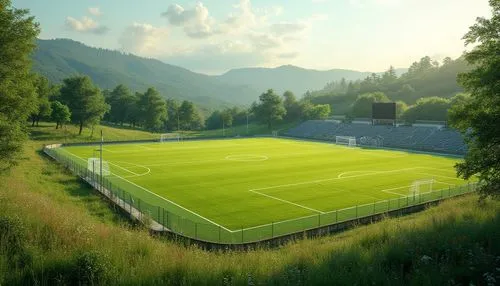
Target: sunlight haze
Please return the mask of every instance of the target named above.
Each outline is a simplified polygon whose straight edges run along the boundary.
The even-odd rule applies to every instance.
[[[487,15],[490,11],[487,0],[340,0],[264,1],[260,0],[206,1],[102,1],[74,1],[52,0],[44,1],[16,0],[12,3],[17,7],[30,9],[41,24],[41,39],[70,38],[90,46],[114,49],[147,57],[151,57],[198,72],[210,74],[220,74],[234,68],[253,67],[272,67],[290,64],[306,68],[323,70],[339,68],[367,71],[383,71],[391,65],[399,68],[406,67],[426,55],[439,61],[448,56],[455,58],[461,55],[465,48],[462,37],[478,16]]]

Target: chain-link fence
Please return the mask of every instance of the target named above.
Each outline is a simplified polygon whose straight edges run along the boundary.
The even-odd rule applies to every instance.
[[[73,157],[68,153],[63,152],[59,145],[49,145],[44,148],[44,152],[90,184],[136,218],[156,230],[167,230],[183,236],[201,241],[224,244],[241,244],[261,241],[314,229],[326,226],[385,213],[396,210],[456,196],[475,191],[477,183],[470,183],[466,185],[451,187],[444,189],[365,204],[314,215],[251,227],[231,230],[208,220],[187,209],[153,193],[133,183],[114,176],[101,177],[96,173],[88,169],[86,161],[80,158]]]

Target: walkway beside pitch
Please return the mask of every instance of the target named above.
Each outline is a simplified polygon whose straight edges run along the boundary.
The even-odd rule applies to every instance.
[[[92,186],[96,190],[98,191],[114,203],[120,207],[134,218],[147,226],[151,230],[156,232],[171,231],[166,228],[161,224],[157,222],[150,217],[145,220],[145,215],[135,208],[117,196],[114,196],[112,192],[95,182],[94,182],[89,178],[81,178]]]

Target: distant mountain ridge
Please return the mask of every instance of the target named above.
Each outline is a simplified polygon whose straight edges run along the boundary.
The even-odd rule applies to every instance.
[[[90,47],[79,42],[68,39],[40,40],[36,41],[38,46],[33,56],[33,69],[49,78],[53,82],[60,83],[63,79],[73,75],[82,74],[89,75],[97,85],[104,89],[111,89],[120,84],[125,84],[134,91],[144,91],[149,87],[156,87],[162,96],[171,98],[191,100],[205,109],[219,109],[226,106],[237,105],[247,105],[256,100],[260,94],[271,88],[280,94],[289,89],[299,97],[309,90],[321,90],[328,82],[337,81],[342,79],[351,80],[363,79],[372,73],[341,69],[334,69],[326,71],[307,69],[289,65],[275,68],[250,68],[234,69],[216,77],[194,72],[178,66],[171,65],[155,59],[145,58],[130,54],[99,48]],[[404,69],[399,69],[397,73],[402,73]]]
[[[195,73],[183,68],[167,64],[158,60],[139,57],[131,54],[126,54],[116,51],[89,47],[76,41],[65,39],[58,39],[54,40],[37,40],[38,47],[33,56],[33,69],[49,78],[51,81],[59,83],[65,78],[77,74],[84,74],[90,76],[94,82],[102,88],[111,89],[120,84],[125,84],[134,91],[144,91],[151,86],[157,88],[162,96],[190,100],[205,107],[215,107],[234,105],[249,104],[258,96],[258,92],[247,87],[224,83],[212,77],[202,74]]]
[[[278,92],[282,93],[287,90],[291,90],[297,95],[303,95],[306,91],[321,90],[328,82],[339,81],[343,78],[354,81],[363,79],[372,74],[372,72],[362,72],[345,69],[333,69],[324,71],[311,69],[307,69],[291,65],[286,65],[274,68],[249,68],[233,69],[221,75],[216,77],[223,82],[246,86],[263,91],[272,88]],[[398,76],[407,71],[407,69],[395,69]],[[383,72],[377,72],[378,75]]]

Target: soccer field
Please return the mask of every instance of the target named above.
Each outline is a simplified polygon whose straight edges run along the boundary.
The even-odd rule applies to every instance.
[[[288,232],[309,228],[309,224],[322,224],[330,220],[341,221],[336,210],[351,208],[351,215],[347,210],[340,215],[362,216],[365,211],[352,206],[369,206],[369,211],[380,212],[380,208],[394,208],[408,204],[408,198],[415,199],[413,184],[417,181],[432,181],[432,186],[424,183],[417,194],[431,192],[438,197],[455,186],[466,184],[463,180],[457,178],[453,167],[459,158],[390,150],[354,148],[325,143],[272,138],[189,141],[161,143],[106,144],[103,149],[103,159],[108,162],[111,174],[105,179],[148,204],[161,207],[177,217],[196,223],[195,236],[211,225],[229,234],[246,229],[256,229],[262,225],[272,225],[304,217],[300,224],[283,231]],[[98,146],[73,146],[56,149],[59,154],[79,162],[86,168],[88,158],[99,157]],[[165,215],[157,214],[156,219],[165,221]],[[273,236],[280,231],[272,228]],[[390,202],[381,205],[381,201]]]

